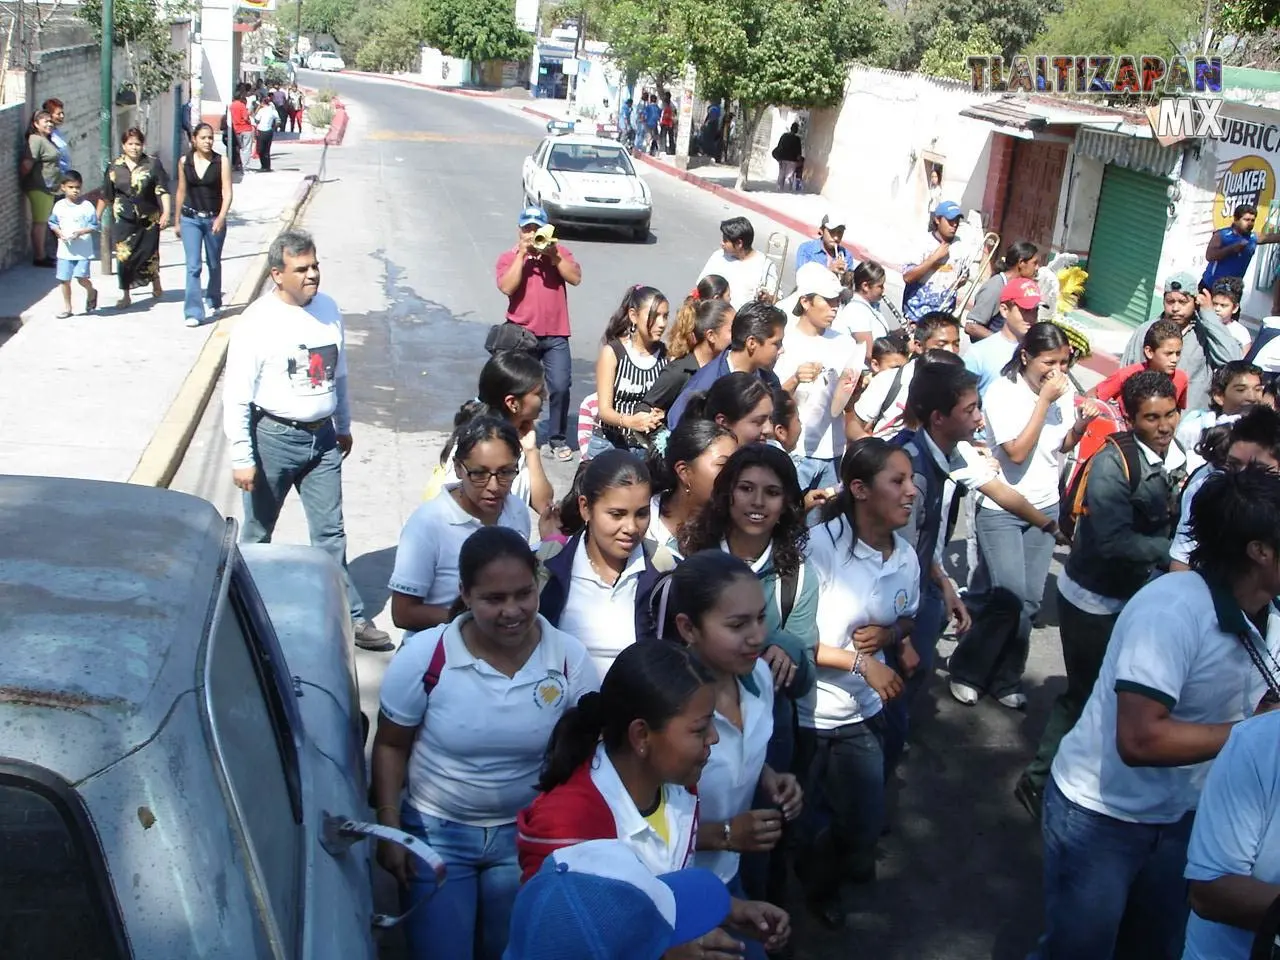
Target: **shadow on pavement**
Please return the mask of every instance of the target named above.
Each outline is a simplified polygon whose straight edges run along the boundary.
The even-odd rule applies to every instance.
[[[371,619],[385,614],[389,617],[389,592],[387,586],[394,567],[396,547],[392,546],[365,554],[350,560],[348,564],[349,573],[364,603],[367,617]],[[382,625],[398,639],[398,630],[393,630],[389,621]]]

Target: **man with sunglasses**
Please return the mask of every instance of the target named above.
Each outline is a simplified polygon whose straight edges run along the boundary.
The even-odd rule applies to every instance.
[[[964,260],[954,248],[962,214],[960,206],[952,201],[943,201],[934,208],[931,215],[929,232],[922,238],[917,251],[907,262],[902,274],[905,285],[903,304],[903,311],[908,322],[915,323],[928,313],[938,311],[949,312],[953,304],[948,302],[953,298],[950,289],[957,275],[955,264]]]

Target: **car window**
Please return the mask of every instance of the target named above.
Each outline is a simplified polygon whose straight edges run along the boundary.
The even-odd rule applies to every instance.
[[[7,957],[75,957],[84,960],[115,960],[126,957],[119,919],[93,832],[73,801],[61,797],[56,789],[21,776],[0,773],[0,912],[0,953]]]
[[[549,142],[544,140],[536,150],[534,159],[535,161],[535,165],[541,165],[546,155],[549,146]]]
[[[211,640],[206,673],[206,701],[215,737],[215,745],[236,800],[238,814],[281,935],[291,957],[297,954],[297,934],[302,900],[300,874],[302,833],[298,823],[300,809],[291,772],[297,769],[296,745],[279,703],[280,690],[247,611],[249,602],[233,584],[227,605]]]
[[[622,148],[602,145],[586,144],[560,144],[552,146],[547,165],[548,170],[560,172],[575,172],[595,174],[633,175],[634,171],[629,158]]]

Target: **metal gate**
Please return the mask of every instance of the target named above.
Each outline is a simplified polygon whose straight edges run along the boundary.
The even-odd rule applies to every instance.
[[[1151,319],[1156,277],[1168,218],[1168,180],[1109,164],[1105,168],[1088,260],[1088,278],[1085,295],[1087,309],[1092,313],[1136,325]]]

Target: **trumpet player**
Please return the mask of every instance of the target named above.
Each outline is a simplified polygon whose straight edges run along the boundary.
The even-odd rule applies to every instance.
[[[853,267],[851,260],[841,246],[846,228],[846,218],[830,210],[822,216],[817,237],[798,246],[795,261],[795,268],[798,274],[801,267],[810,262],[820,263],[838,277]]]
[[[535,339],[529,349],[542,362],[547,390],[548,437],[551,454],[561,461],[572,460],[572,451],[567,442],[572,360],[568,340],[571,333],[567,297],[567,286],[577,286],[582,280],[581,268],[568,249],[556,242],[545,211],[541,207],[531,206],[523,210],[518,221],[519,232],[516,245],[499,256],[495,269],[498,289],[508,298],[506,321],[524,328]]]
[[[935,207],[931,215],[929,232],[922,240],[917,251],[908,262],[902,274],[905,285],[903,304],[903,311],[908,322],[915,323],[932,311],[950,311],[957,264],[962,261],[953,249],[962,217],[961,207],[953,201],[944,201]]]

